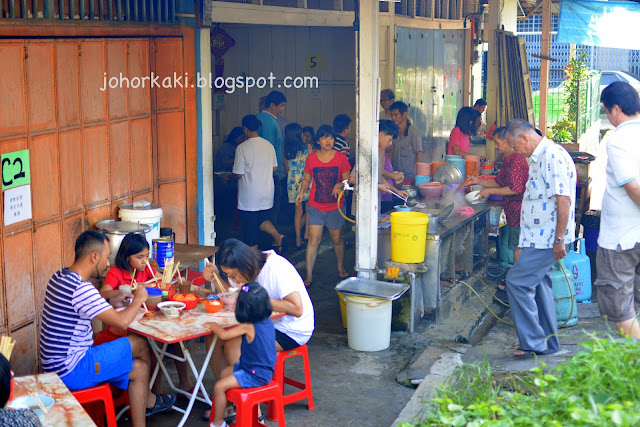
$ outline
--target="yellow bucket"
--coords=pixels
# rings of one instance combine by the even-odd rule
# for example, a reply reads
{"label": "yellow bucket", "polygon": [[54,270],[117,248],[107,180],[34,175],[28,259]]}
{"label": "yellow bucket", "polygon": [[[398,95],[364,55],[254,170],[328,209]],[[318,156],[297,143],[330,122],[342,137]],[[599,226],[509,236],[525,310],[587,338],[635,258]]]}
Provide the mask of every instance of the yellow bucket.
{"label": "yellow bucket", "polygon": [[424,261],[428,220],[428,215],[420,212],[392,212],[390,217],[391,227],[391,260],[396,262],[409,263],[419,263]]}
{"label": "yellow bucket", "polygon": [[340,308],[343,327],[343,328],[347,328],[347,320],[346,307],[346,303],[344,294],[337,292],[340,303]]}

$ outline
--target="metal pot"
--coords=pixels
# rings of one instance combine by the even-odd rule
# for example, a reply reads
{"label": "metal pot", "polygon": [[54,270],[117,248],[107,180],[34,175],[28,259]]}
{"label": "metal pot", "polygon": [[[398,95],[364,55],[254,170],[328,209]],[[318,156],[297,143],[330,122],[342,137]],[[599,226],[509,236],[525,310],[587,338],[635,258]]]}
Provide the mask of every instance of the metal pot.
{"label": "metal pot", "polygon": [[417,187],[409,185],[401,185],[396,187],[400,190],[406,191],[409,199],[416,198],[418,194],[418,190]]}
{"label": "metal pot", "polygon": [[150,225],[124,221],[105,220],[97,223],[95,227],[109,238],[111,251],[110,261],[111,265],[115,265],[115,258],[116,256],[122,241],[127,234],[132,233],[139,233],[146,237],[146,235],[153,227]]}

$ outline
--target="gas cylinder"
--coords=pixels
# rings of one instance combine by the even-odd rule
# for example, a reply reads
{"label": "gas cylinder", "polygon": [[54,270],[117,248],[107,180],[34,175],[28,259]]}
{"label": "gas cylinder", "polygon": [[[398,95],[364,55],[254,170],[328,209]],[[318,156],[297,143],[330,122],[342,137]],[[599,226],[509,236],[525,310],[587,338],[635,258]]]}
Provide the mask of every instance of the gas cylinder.
{"label": "gas cylinder", "polygon": [[[578,321],[577,314],[577,305],[574,293],[574,285],[571,273],[565,265],[564,258],[555,263],[552,273],[552,285],[557,321],[559,327],[567,327],[576,325]],[[566,277],[560,265],[564,268],[567,274]],[[569,283],[566,282],[568,278]]]}
{"label": "gas cylinder", "polygon": [[574,282],[576,298],[578,303],[590,303],[592,294],[591,271],[591,266],[589,257],[586,254],[586,246],[584,237],[577,240],[579,248],[578,251],[572,250],[567,251],[567,255],[564,260],[565,262],[567,273],[570,274]]}

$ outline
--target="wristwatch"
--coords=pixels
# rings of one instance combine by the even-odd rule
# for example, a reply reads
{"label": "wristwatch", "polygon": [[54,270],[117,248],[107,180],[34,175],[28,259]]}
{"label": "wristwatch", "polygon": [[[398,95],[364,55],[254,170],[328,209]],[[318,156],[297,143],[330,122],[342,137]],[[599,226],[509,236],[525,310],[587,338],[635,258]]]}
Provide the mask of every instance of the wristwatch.
{"label": "wristwatch", "polygon": [[564,242],[564,237],[556,237],[554,241],[554,243],[557,243]]}

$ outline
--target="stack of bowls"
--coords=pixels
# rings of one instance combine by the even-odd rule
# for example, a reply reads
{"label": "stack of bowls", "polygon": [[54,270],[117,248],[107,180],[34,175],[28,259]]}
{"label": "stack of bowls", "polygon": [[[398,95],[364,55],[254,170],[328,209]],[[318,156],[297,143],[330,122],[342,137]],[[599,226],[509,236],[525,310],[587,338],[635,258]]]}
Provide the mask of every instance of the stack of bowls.
{"label": "stack of bowls", "polygon": [[417,175],[416,174],[415,180],[415,184],[418,185],[424,183],[432,182],[431,181],[431,176]]}
{"label": "stack of bowls", "polygon": [[465,174],[467,177],[472,176],[477,169],[476,163],[474,161],[470,160],[465,160]]}
{"label": "stack of bowls", "polygon": [[429,176],[431,176],[431,163],[423,163],[419,162],[417,163],[416,164],[416,175]]}
{"label": "stack of bowls", "polygon": [[463,156],[465,160],[475,162],[476,165],[475,168],[480,168],[481,166],[481,161],[480,156],[472,154],[466,154]]}
{"label": "stack of bowls", "polygon": [[421,194],[424,199],[436,199],[441,197],[444,188],[444,184],[436,182],[427,183],[419,184],[418,188]]}

